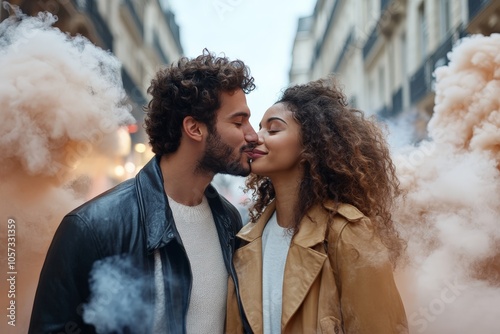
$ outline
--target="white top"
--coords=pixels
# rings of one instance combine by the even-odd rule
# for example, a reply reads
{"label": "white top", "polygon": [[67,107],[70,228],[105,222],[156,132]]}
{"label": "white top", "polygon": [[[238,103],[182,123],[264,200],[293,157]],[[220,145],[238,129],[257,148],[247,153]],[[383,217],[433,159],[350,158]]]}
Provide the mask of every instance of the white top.
{"label": "white top", "polygon": [[263,283],[263,322],[264,334],[281,334],[282,296],[283,282],[285,265],[292,235],[287,228],[283,228],[278,225],[275,212],[268,222],[264,229],[262,237],[263,275],[262,279]]}
{"label": "white top", "polygon": [[165,289],[162,267],[161,257],[159,249],[155,249],[154,254],[154,271],[155,293],[155,301],[153,330],[152,333],[167,333],[166,320],[166,307],[165,294],[164,287]]}
{"label": "white top", "polygon": [[169,204],[172,211],[173,217],[190,262],[193,279],[186,325],[187,333],[223,333],[225,321],[227,290],[228,273],[225,266],[218,234],[207,198],[203,198],[202,203],[196,206],[187,206],[176,202],[168,197]]}

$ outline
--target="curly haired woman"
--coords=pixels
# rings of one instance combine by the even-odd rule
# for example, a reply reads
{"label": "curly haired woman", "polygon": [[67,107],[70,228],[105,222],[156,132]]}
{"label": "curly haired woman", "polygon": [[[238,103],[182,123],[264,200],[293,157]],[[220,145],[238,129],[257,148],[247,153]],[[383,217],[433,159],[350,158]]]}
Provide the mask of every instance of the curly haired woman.
{"label": "curly haired woman", "polygon": [[393,269],[403,246],[391,219],[391,206],[399,185],[383,134],[374,122],[364,117],[362,112],[349,107],[343,94],[331,80],[326,79],[288,88],[279,101],[267,110],[260,124],[258,145],[252,153],[252,175],[247,181],[248,190],[253,190],[254,204],[250,211],[250,222],[236,235],[243,246],[236,251],[233,259],[239,282],[239,290],[246,320],[239,317],[235,294],[230,294],[228,301],[227,333],[242,332],[242,322],[256,333],[407,333],[407,322],[404,308],[393,278]]}

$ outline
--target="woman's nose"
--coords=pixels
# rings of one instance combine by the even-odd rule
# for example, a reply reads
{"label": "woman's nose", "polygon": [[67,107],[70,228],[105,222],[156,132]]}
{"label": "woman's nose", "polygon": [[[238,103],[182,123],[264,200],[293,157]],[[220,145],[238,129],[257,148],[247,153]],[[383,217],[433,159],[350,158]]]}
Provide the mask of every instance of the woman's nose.
{"label": "woman's nose", "polygon": [[257,143],[258,145],[263,144],[263,132],[261,129],[257,134]]}

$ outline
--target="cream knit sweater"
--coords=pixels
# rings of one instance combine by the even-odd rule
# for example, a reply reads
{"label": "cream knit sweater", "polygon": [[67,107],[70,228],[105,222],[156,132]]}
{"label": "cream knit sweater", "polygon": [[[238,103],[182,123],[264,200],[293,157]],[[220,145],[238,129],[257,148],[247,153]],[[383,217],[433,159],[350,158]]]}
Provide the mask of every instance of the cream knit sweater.
{"label": "cream knit sweater", "polygon": [[169,204],[172,211],[175,224],[187,253],[190,262],[193,278],[190,300],[187,317],[187,333],[211,333],[223,333],[226,309],[227,285],[228,274],[224,262],[219,238],[212,214],[207,200],[204,196],[202,203],[196,206],[187,206],[176,202],[168,197]]}

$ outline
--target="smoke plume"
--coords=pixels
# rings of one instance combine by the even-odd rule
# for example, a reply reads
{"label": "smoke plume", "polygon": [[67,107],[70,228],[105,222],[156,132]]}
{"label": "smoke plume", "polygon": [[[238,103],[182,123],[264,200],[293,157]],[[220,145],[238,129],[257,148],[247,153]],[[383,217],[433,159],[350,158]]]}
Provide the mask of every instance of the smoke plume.
{"label": "smoke plume", "polygon": [[429,139],[395,158],[402,187],[407,193],[406,198],[401,201],[395,216],[396,221],[401,223],[401,233],[408,241],[408,263],[398,275],[398,281],[405,304],[411,333],[449,334],[462,333],[499,333],[500,326],[500,203],[500,35],[496,34],[489,37],[475,36],[462,39],[449,55],[449,64],[436,70],[436,93],[434,113],[428,125]]}
{"label": "smoke plume", "polygon": [[[0,214],[1,220],[0,265],[4,270],[8,268],[7,257],[7,221],[15,221],[14,243],[8,245],[15,250],[15,259],[10,271],[15,272],[14,294],[9,297],[6,285],[1,283],[0,300],[2,321],[0,327],[1,333],[26,333],[39,272],[49,243],[58,224],[66,213],[83,202],[85,194],[90,185],[89,179],[81,176],[90,174],[90,170],[81,168],[92,164],[88,161],[101,161],[104,156],[115,157],[123,146],[118,139],[124,133],[120,126],[134,122],[128,106],[123,103],[125,96],[120,77],[120,62],[109,53],[98,48],[83,37],[71,37],[52,27],[57,18],[47,13],[41,13],[33,18],[18,14],[0,23],[0,146]],[[6,324],[9,314],[6,308],[15,301],[15,326]]]}
{"label": "smoke plume", "polygon": [[116,256],[97,261],[94,265],[90,276],[91,294],[89,303],[84,306],[83,311],[83,318],[86,323],[94,325],[98,333],[114,333],[118,332],[143,333],[151,332],[148,326],[152,321],[152,305],[148,305],[144,300],[148,289],[148,281],[143,273],[136,267],[131,259],[123,256]]}

